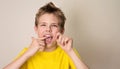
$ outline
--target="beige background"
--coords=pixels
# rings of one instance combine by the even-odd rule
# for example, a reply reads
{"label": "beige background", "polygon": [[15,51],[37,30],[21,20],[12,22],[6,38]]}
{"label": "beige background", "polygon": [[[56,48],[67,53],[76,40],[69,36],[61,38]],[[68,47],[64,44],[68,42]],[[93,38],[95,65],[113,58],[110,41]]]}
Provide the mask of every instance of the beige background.
{"label": "beige background", "polygon": [[[73,38],[74,40],[74,45],[77,49],[81,55],[81,56],[87,65],[92,69],[120,69],[120,1],[118,0],[52,0],[52,2],[53,2],[64,11],[66,16],[67,16],[66,29],[66,30],[65,34]],[[31,42],[31,36],[36,36],[33,29],[34,24],[34,20],[35,14],[39,7],[40,7],[50,1],[51,0],[0,0],[0,56],[0,69],[11,61],[21,50]]]}

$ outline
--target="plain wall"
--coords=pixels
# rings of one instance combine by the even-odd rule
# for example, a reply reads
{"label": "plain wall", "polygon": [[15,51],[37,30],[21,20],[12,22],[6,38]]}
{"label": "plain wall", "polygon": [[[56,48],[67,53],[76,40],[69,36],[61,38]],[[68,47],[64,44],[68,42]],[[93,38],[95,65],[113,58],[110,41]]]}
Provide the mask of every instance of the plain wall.
{"label": "plain wall", "polygon": [[0,0],[0,56],[0,69],[7,64],[12,61],[15,56],[25,47],[29,45],[31,41],[31,36],[36,36],[34,32],[34,18],[36,13],[39,8],[40,7],[44,5],[50,1],[54,2],[56,5],[57,6],[61,8],[65,14],[67,18],[66,24],[65,28],[66,27],[65,35],[72,37],[74,40],[74,46],[79,52],[84,62],[92,69],[120,69],[120,21],[120,4],[119,0]]}

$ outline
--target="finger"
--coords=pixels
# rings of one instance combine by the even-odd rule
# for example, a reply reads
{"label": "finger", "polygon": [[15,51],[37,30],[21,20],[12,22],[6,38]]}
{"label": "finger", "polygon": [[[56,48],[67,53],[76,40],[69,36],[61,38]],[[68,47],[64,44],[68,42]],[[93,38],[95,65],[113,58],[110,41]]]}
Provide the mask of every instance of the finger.
{"label": "finger", "polygon": [[40,38],[36,38],[39,40],[44,40],[48,37],[42,37]]}
{"label": "finger", "polygon": [[73,45],[73,40],[70,38],[71,39],[67,39],[69,40],[65,43],[71,46],[73,46],[72,43]]}
{"label": "finger", "polygon": [[64,46],[65,45],[65,41],[66,37],[64,36],[62,36],[61,40],[61,44]]}
{"label": "finger", "polygon": [[56,39],[59,39],[59,37],[61,34],[62,33],[57,33],[56,35]]}
{"label": "finger", "polygon": [[68,38],[65,39],[65,44],[67,44],[68,43],[70,39]]}
{"label": "finger", "polygon": [[41,46],[40,45],[39,51],[44,51],[45,47]]}
{"label": "finger", "polygon": [[68,38],[66,37],[64,37],[64,40],[63,44],[66,45],[68,41]]}
{"label": "finger", "polygon": [[72,42],[74,41],[70,38],[70,40],[68,41]]}
{"label": "finger", "polygon": [[39,42],[39,46],[45,46],[45,43],[41,42],[40,44]]}
{"label": "finger", "polygon": [[40,43],[41,43],[41,42],[45,44],[45,39],[48,37],[43,37],[41,38],[37,38],[37,42]]}
{"label": "finger", "polygon": [[58,39],[58,43],[62,44],[62,35],[60,35]]}

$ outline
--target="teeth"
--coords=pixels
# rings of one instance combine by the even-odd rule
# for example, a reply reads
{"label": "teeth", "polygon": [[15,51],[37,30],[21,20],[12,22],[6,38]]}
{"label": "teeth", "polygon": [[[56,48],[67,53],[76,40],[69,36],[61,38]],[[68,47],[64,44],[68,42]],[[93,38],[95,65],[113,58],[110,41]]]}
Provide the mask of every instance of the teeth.
{"label": "teeth", "polygon": [[47,44],[51,43],[53,36],[52,36],[48,34],[47,34],[43,36],[47,38],[45,38],[45,43]]}
{"label": "teeth", "polygon": [[51,35],[45,35],[45,37],[50,38],[51,38]]}

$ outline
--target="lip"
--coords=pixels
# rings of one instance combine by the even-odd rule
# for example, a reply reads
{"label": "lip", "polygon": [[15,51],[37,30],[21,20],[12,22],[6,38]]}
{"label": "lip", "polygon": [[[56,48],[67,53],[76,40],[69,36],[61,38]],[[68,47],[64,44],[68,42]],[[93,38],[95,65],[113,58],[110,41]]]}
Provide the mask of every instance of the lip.
{"label": "lip", "polygon": [[53,38],[53,36],[49,34],[47,34],[42,37],[50,38]]}
{"label": "lip", "polygon": [[50,44],[53,40],[53,36],[49,34],[45,34],[47,35],[44,35],[45,39],[45,43],[48,44]]}

